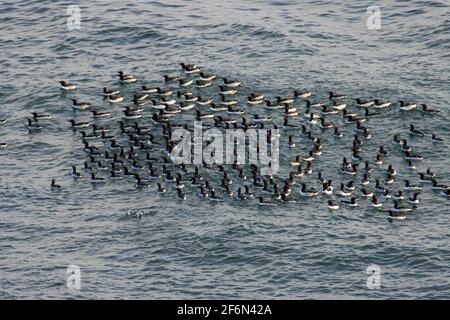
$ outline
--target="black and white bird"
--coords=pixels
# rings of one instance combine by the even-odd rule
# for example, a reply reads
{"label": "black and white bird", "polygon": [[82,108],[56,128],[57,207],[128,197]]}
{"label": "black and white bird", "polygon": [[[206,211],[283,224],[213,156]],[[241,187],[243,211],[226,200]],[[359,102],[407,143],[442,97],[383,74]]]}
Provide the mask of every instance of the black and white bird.
{"label": "black and white bird", "polygon": [[410,124],[410,126],[409,133],[413,135],[420,136],[424,136],[424,133],[421,131],[416,129],[414,125],[412,124]]}
{"label": "black and white bird", "polygon": [[66,91],[71,91],[77,89],[77,85],[73,83],[71,83],[64,81],[59,81],[60,85],[60,88]]}
{"label": "black and white bird", "polygon": [[51,184],[51,189],[54,190],[60,190],[62,189],[61,185],[56,184],[56,183],[55,179],[52,179]]}

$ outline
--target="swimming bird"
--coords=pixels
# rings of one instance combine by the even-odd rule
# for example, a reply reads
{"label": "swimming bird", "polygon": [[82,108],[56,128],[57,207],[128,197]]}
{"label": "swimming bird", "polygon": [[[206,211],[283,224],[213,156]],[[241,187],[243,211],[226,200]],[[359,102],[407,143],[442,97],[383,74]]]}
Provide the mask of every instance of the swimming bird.
{"label": "swimming bird", "polygon": [[296,146],[294,140],[293,142],[293,137],[294,136],[290,135],[288,137],[288,144],[290,148],[294,148]]}
{"label": "swimming bird", "polygon": [[412,102],[408,102],[406,103],[402,100],[399,101],[400,107],[400,109],[404,111],[410,111],[416,108],[417,106],[417,104]]}
{"label": "swimming bird", "polygon": [[340,132],[338,127],[336,126],[335,125],[333,136],[334,136],[338,138],[339,138],[343,137],[343,133]]}
{"label": "swimming bird", "polygon": [[91,107],[92,106],[91,103],[87,102],[80,102],[76,99],[72,99],[72,103],[73,103],[72,107],[75,109],[80,110],[85,110]]}
{"label": "swimming bird", "polygon": [[438,184],[436,178],[432,178],[431,183],[432,181],[432,189],[435,190],[441,191],[442,190],[446,190],[450,189],[450,186],[443,184]]}
{"label": "swimming bird", "polygon": [[392,164],[391,163],[388,167],[387,171],[389,175],[393,176],[397,175],[397,171],[394,168]]}
{"label": "swimming bird", "polygon": [[403,190],[402,192],[402,190],[398,190],[397,193],[392,195],[392,199],[395,200],[404,200]]}
{"label": "swimming bird", "polygon": [[416,166],[415,165],[411,160],[407,160],[407,166],[409,170],[416,170]]}
{"label": "swimming bird", "polygon": [[186,93],[178,92],[177,95],[179,97],[184,97],[184,101],[187,102],[197,102],[199,98],[199,97],[194,95],[191,93]]}
{"label": "swimming bird", "polygon": [[307,153],[309,154],[305,156],[304,155],[303,160],[310,162],[314,160],[315,159],[314,157],[313,150],[311,150]]}
{"label": "swimming bird", "polygon": [[215,190],[211,190],[210,193],[210,197],[208,198],[212,201],[221,202],[225,201],[224,200],[216,195]]}
{"label": "swimming bird", "polygon": [[99,112],[95,110],[92,110],[91,112],[93,116],[93,118],[99,119],[98,118],[110,117],[113,114],[110,112]]}
{"label": "swimming bird", "polygon": [[367,173],[371,173],[373,170],[370,165],[368,161],[365,161],[365,165],[364,169]]}
{"label": "swimming bird", "polygon": [[52,116],[50,115],[44,114],[40,114],[36,112],[32,112],[31,114],[33,115],[33,119],[36,121],[41,120],[47,120],[52,119]]}
{"label": "swimming bird", "polygon": [[309,108],[317,107],[321,107],[325,104],[324,103],[316,101],[314,102],[309,101],[311,100],[304,100],[306,104],[306,107]]}
{"label": "swimming bird", "polygon": [[406,179],[405,181],[404,179],[405,184],[403,188],[404,190],[409,191],[421,191],[422,189],[422,187],[418,185],[413,184],[410,182],[411,181]]}
{"label": "swimming bird", "polygon": [[129,120],[134,120],[142,118],[142,115],[138,113],[136,113],[132,111],[127,110],[123,110],[124,115],[123,118]]}
{"label": "swimming bird", "polygon": [[197,120],[210,119],[214,118],[215,114],[209,114],[201,113],[198,109],[196,112],[196,118]]}
{"label": "swimming bird", "polygon": [[376,195],[373,195],[372,198],[371,202],[371,206],[375,208],[379,208],[382,207],[382,203],[379,200]]}
{"label": "swimming bird", "polygon": [[103,91],[102,93],[104,96],[117,95],[119,94],[119,90],[117,89],[109,89],[105,87],[103,87]]}
{"label": "swimming bird", "polygon": [[95,133],[101,133],[102,131],[109,132],[111,131],[111,129],[107,127],[100,127],[96,124],[92,124],[92,131]]}
{"label": "swimming bird", "polygon": [[374,195],[374,193],[373,192],[368,190],[364,188],[362,189],[361,190],[361,196],[368,198],[373,197]]}
{"label": "swimming bird", "polygon": [[408,198],[408,202],[412,204],[419,204],[420,202],[418,198],[418,196],[419,196],[421,192],[419,191],[420,192],[415,192],[412,196]]}
{"label": "swimming bird", "polygon": [[311,113],[309,118],[308,123],[311,123],[309,124],[313,125],[317,124],[317,121],[315,117],[314,118],[314,113]]}
{"label": "swimming bird", "polygon": [[337,94],[332,92],[328,92],[329,94],[329,99],[333,99],[337,100],[339,99],[343,99],[347,98],[347,96],[343,94]]}
{"label": "swimming bird", "polygon": [[295,101],[294,100],[293,98],[277,96],[278,97],[275,97],[278,104],[291,104]]}
{"label": "swimming bird", "polygon": [[272,198],[266,199],[265,199],[262,197],[258,197],[258,205],[265,206],[272,206],[277,205],[273,202]]}
{"label": "swimming bird", "polygon": [[347,168],[342,167],[341,170],[342,173],[349,175],[356,175],[358,171],[357,172],[357,168],[358,164],[351,164],[350,167],[345,167]]}
{"label": "swimming bird", "polygon": [[412,150],[412,149],[408,144],[407,140],[406,139],[402,139],[402,145],[401,143],[402,149],[405,152],[411,152]]}
{"label": "swimming bird", "polygon": [[193,79],[180,79],[178,80],[179,82],[180,87],[186,87],[192,84],[193,83]]}
{"label": "swimming bird", "polygon": [[194,108],[195,104],[194,103],[190,103],[182,101],[181,103],[180,101],[178,108],[183,111],[187,111],[193,108]]}
{"label": "swimming bird", "polygon": [[355,150],[352,155],[352,161],[357,162],[359,162],[363,160],[362,156]]}
{"label": "swimming bird", "polygon": [[364,185],[368,185],[370,183],[368,174],[366,173],[365,172],[361,181],[361,184]]}
{"label": "swimming bird", "polygon": [[124,72],[122,71],[118,71],[117,74],[119,77],[119,82],[124,83],[133,83],[137,81],[137,80],[133,75],[129,74],[124,74]]}
{"label": "swimming bird", "polygon": [[418,154],[411,154],[410,151],[405,151],[405,159],[408,160],[412,160],[419,161],[423,160],[423,156],[422,156]]}
{"label": "swimming bird", "polygon": [[118,170],[111,170],[110,173],[110,177],[109,175],[110,180],[122,180],[123,177],[120,175],[120,171]]}
{"label": "swimming bird", "polygon": [[331,184],[331,180],[327,181],[324,181],[322,184],[322,189],[323,187],[322,193],[328,196],[332,195],[334,189]]}
{"label": "swimming bird", "polygon": [[427,168],[426,172],[425,173],[426,176],[434,178],[436,177],[436,174],[433,172],[432,172],[430,168]]}
{"label": "swimming bird", "polygon": [[353,117],[353,118],[358,116],[358,114],[353,112],[350,112],[346,109],[344,109],[343,112],[343,116],[349,118],[349,117]]}
{"label": "swimming bird", "polygon": [[389,154],[389,153],[386,149],[385,151],[384,145],[380,145],[378,153],[384,155],[384,156],[388,156]]}
{"label": "swimming bird", "polygon": [[398,145],[402,145],[403,143],[403,138],[402,140],[399,136],[399,134],[395,134],[393,138],[393,143]]}
{"label": "swimming bird", "polygon": [[230,114],[234,114],[241,115],[245,113],[247,111],[243,109],[235,109],[231,106],[228,106],[227,109],[227,113]]}
{"label": "swimming bird", "polygon": [[339,205],[337,202],[330,200],[328,200],[328,208],[331,210],[338,210],[340,206]]}
{"label": "swimming bird", "polygon": [[427,183],[431,183],[433,179],[433,177],[427,176],[423,173],[419,173],[419,181],[422,182]]}
{"label": "swimming bird", "polygon": [[219,85],[220,92],[218,92],[222,95],[233,95],[237,93],[237,90],[233,88],[221,85],[220,87]]}
{"label": "swimming bird", "polygon": [[381,193],[381,197],[385,198],[386,199],[391,199],[392,197],[389,190],[387,189],[385,189],[384,192]]}
{"label": "swimming bird", "polygon": [[76,89],[77,87],[77,85],[73,83],[71,83],[64,81],[59,81],[60,85],[61,84],[60,88],[66,91],[72,91]]}
{"label": "swimming bird", "polygon": [[141,103],[148,98],[149,94],[145,93],[141,94],[134,94],[133,97],[133,101],[136,105],[137,104]]}
{"label": "swimming bird", "polygon": [[383,108],[388,107],[393,103],[389,102],[384,102],[378,99],[374,99],[373,102],[374,100],[374,108]]}
{"label": "swimming bird", "polygon": [[75,120],[71,119],[72,120],[67,120],[70,122],[73,129],[85,128],[90,126],[91,124],[88,122],[75,122]]}
{"label": "swimming bird", "polygon": [[252,94],[248,97],[247,98],[247,102],[248,104],[255,105],[260,104],[264,102],[264,95],[257,95],[253,93],[250,93]]}
{"label": "swimming bird", "polygon": [[226,78],[223,78],[223,81],[225,86],[235,88],[240,86],[241,85],[241,81],[237,80],[230,80]]}
{"label": "swimming bird", "polygon": [[421,104],[422,108],[422,111],[428,113],[440,113],[440,111],[435,109],[433,109],[427,108],[429,107],[425,104]]}
{"label": "swimming bird", "polygon": [[173,94],[173,91],[169,89],[163,89],[159,87],[156,87],[157,91],[157,94],[160,96],[165,97],[169,96]]}
{"label": "swimming bird", "polygon": [[[157,87],[149,87],[144,85],[140,88],[142,88],[142,92],[146,94],[150,94],[159,92]],[[113,93],[113,94],[117,94],[118,92],[117,93]]]}
{"label": "swimming bird", "polygon": [[386,190],[386,188],[382,186],[381,185],[379,179],[376,179],[376,184],[374,188],[374,191],[378,193],[384,193]]}
{"label": "swimming bird", "polygon": [[293,117],[298,115],[298,112],[296,108],[295,107],[291,107],[291,105],[287,104],[283,104],[284,108],[284,115],[287,116]]}
{"label": "swimming bird", "polygon": [[237,99],[229,99],[224,96],[222,96],[222,101],[219,103],[226,106],[232,106],[237,104],[239,100]]}
{"label": "swimming bird", "polygon": [[202,69],[201,67],[196,65],[197,64],[186,64],[182,62],[180,65],[185,73],[199,73]]}
{"label": "swimming bird", "polygon": [[333,115],[338,114],[338,109],[332,108],[326,108],[328,107],[324,105],[323,107],[322,105],[322,112],[321,110],[322,115]]}
{"label": "swimming bird", "polygon": [[112,103],[120,103],[124,101],[124,97],[119,95],[112,95],[108,96],[108,101]]}
{"label": "swimming bird", "polygon": [[432,136],[432,143],[436,143],[435,144],[439,143],[443,143],[444,141],[445,140],[441,138],[436,136],[437,135],[433,133]]}
{"label": "swimming bird", "polygon": [[360,133],[363,133],[365,128],[362,123],[362,122],[358,120],[356,123],[356,128],[355,130]]}
{"label": "swimming bird", "polygon": [[211,74],[205,74],[204,72],[200,71],[199,74],[200,78],[205,81],[213,81],[216,77],[215,75]]}
{"label": "swimming bird", "polygon": [[215,101],[211,98],[205,98],[201,96],[198,96],[197,104],[198,103],[200,105],[208,105],[214,102]]}
{"label": "swimming bird", "polygon": [[350,181],[345,185],[345,189],[348,190],[354,191],[356,187],[354,181],[350,180],[352,181]]}
{"label": "swimming bird", "polygon": [[166,107],[169,106],[173,105],[177,103],[177,100],[173,98],[163,97],[162,98],[160,101],[160,103],[164,104]]}
{"label": "swimming bird", "polygon": [[165,74],[163,76],[165,82],[174,82],[178,81],[182,79],[180,76],[172,76]]}
{"label": "swimming bird", "polygon": [[344,110],[347,108],[347,103],[338,103],[337,101],[333,101],[333,103],[332,108],[339,111]]}
{"label": "swimming bird", "polygon": [[400,206],[398,201],[396,200],[394,200],[394,209],[391,210],[394,212],[398,212],[396,213],[403,212],[410,212],[414,209],[413,208]]}
{"label": "swimming bird", "polygon": [[410,124],[410,126],[409,133],[413,135],[422,136],[424,136],[424,133],[422,131],[415,129],[414,125],[412,124]]}
{"label": "swimming bird", "polygon": [[195,85],[198,88],[204,88],[208,87],[212,85],[212,82],[210,81],[200,80],[196,80]]}
{"label": "swimming bird", "polygon": [[341,182],[340,187],[340,189],[338,193],[340,196],[347,197],[352,195],[352,191],[347,191],[343,182]]}
{"label": "swimming bird", "polygon": [[305,90],[294,90],[294,98],[306,98],[312,95],[313,94],[309,91]]}
{"label": "swimming bird", "polygon": [[157,183],[158,191],[159,193],[163,193],[167,192],[167,189],[160,184],[162,183]]}
{"label": "swimming bird", "polygon": [[56,184],[56,183],[55,179],[52,179],[51,184],[51,189],[56,190],[61,190],[62,188],[60,185]]}
{"label": "swimming bird", "polygon": [[266,108],[269,109],[273,110],[274,109],[284,109],[284,106],[280,104],[276,103],[273,103],[269,100],[264,100],[266,104]]}
{"label": "swimming bird", "polygon": [[81,178],[82,176],[80,172],[77,172],[76,168],[77,167],[73,165],[72,168],[72,176],[75,178]]}
{"label": "swimming bird", "polygon": [[404,220],[406,217],[406,215],[404,213],[400,212],[395,212],[392,210],[388,210],[388,215],[390,219],[400,220]]}
{"label": "swimming bird", "polygon": [[166,105],[157,101],[152,99],[151,101],[152,105],[151,103],[150,107],[158,110],[162,110],[166,109]]}
{"label": "swimming bird", "polygon": [[302,196],[309,197],[313,197],[317,196],[319,192],[316,190],[312,188],[308,190],[305,183],[301,183],[301,188],[300,195]]}
{"label": "swimming bird", "polygon": [[136,185],[139,188],[141,188],[148,187],[150,184],[151,183],[143,179],[138,175],[135,175]]}
{"label": "swimming bird", "polygon": [[321,128],[326,129],[332,128],[336,125],[332,122],[324,120],[326,119],[322,117],[320,119],[320,124]]}
{"label": "swimming bird", "polygon": [[355,197],[353,197],[349,200],[342,199],[341,201],[341,205],[352,207],[354,207],[358,206],[357,202]]}
{"label": "swimming bird", "polygon": [[[272,121],[272,117],[268,116],[263,116],[256,114],[254,114],[253,117],[253,122],[257,123],[264,122],[270,122]],[[283,118],[287,118],[286,116]]]}
{"label": "swimming bird", "polygon": [[356,105],[360,107],[367,108],[372,106],[376,103],[375,102],[374,100],[363,100],[359,98],[355,99],[356,101]]}
{"label": "swimming bird", "polygon": [[369,112],[371,111],[367,108],[366,107],[364,117],[367,118],[372,118],[376,117],[381,116],[381,113],[377,112]]}

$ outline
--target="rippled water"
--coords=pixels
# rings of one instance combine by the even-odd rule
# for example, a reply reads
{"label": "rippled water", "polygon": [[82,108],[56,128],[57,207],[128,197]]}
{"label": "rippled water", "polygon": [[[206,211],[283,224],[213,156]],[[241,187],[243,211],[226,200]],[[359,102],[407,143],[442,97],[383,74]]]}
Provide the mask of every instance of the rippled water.
{"label": "rippled water", "polygon": [[[245,90],[263,91],[267,96],[288,95],[296,88],[306,88],[320,95],[330,89],[356,97],[379,97],[394,101],[402,99],[426,103],[442,112],[439,116],[424,115],[420,112],[401,113],[394,107],[367,123],[375,137],[362,155],[372,160],[380,143],[389,141],[394,133],[401,132],[425,158],[418,171],[432,167],[442,182],[450,181],[447,143],[441,146],[432,145],[429,138],[408,138],[408,124],[413,121],[422,130],[448,139],[450,52],[450,10],[448,1],[385,1],[381,6],[381,30],[367,30],[367,3],[349,4],[345,1],[228,1],[217,4],[202,0],[161,2],[151,1],[81,1],[81,30],[67,30],[66,1],[4,1],[0,6],[0,65],[3,71],[0,83],[1,118],[9,118],[0,128],[0,142],[8,142],[8,147],[0,150],[0,298],[407,298],[448,298],[450,269],[448,201],[427,187],[421,196],[421,205],[403,222],[388,222],[385,212],[370,210],[365,204],[354,210],[341,209],[338,213],[328,212],[325,197],[267,208],[256,206],[256,201],[215,203],[201,200],[192,191],[185,202],[175,201],[173,195],[159,196],[153,189],[141,190],[126,182],[94,187],[87,181],[74,181],[70,175],[70,164],[81,165],[85,157],[77,134],[68,129],[67,120],[74,116],[67,96],[60,93],[57,82],[63,78],[80,84],[76,97],[108,108],[99,95],[100,87],[118,85],[113,72],[122,69],[139,76],[141,84],[157,84],[163,73],[177,73],[179,61],[195,62],[214,73],[243,80]],[[333,179],[335,185],[342,179],[337,170],[343,155],[350,155],[351,138],[343,141],[344,147],[323,133],[324,154],[315,167]],[[47,123],[41,133],[29,134],[24,125],[30,111],[50,113],[56,118]],[[411,177],[399,152],[388,142],[389,160],[400,172],[392,191],[401,186],[402,177]],[[67,290],[65,270],[70,264],[81,267],[81,291]],[[381,267],[381,290],[368,290],[366,269],[371,263]],[[48,184],[54,176],[63,187],[62,192],[52,192]],[[344,133],[351,137],[353,126],[343,124],[341,118],[329,118],[341,125]],[[292,157],[292,151],[285,148],[281,160],[285,165]],[[306,140],[298,140],[298,153],[307,152]],[[129,211],[144,213],[142,220],[125,216]],[[315,176],[304,180],[316,186]],[[130,95],[134,86],[129,86],[123,92]],[[76,115],[78,121],[86,119],[83,115]]]}

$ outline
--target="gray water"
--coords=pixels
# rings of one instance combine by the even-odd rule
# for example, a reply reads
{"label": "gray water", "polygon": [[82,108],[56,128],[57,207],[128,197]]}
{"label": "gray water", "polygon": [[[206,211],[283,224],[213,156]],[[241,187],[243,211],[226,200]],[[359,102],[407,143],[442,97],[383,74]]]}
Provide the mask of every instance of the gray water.
{"label": "gray water", "polygon": [[[141,190],[126,181],[94,187],[86,178],[76,182],[70,175],[70,165],[80,166],[86,158],[78,134],[69,128],[67,119],[90,120],[88,115],[73,112],[68,98],[77,97],[120,114],[120,108],[103,101],[100,93],[102,86],[119,87],[114,73],[120,69],[139,77],[138,85],[122,86],[121,91],[127,98],[142,84],[155,85],[161,83],[163,73],[179,74],[179,61],[196,62],[209,72],[242,80],[244,92],[259,91],[270,97],[290,94],[296,88],[309,89],[316,94],[315,100],[326,98],[325,91],[332,90],[354,97],[416,101],[441,111],[440,115],[424,115],[421,111],[401,112],[396,105],[382,111],[384,116],[367,121],[374,138],[364,147],[363,156],[372,161],[380,144],[384,142],[390,153],[377,176],[382,177],[388,164],[392,163],[399,173],[391,190],[396,191],[406,176],[417,184],[417,175],[408,171],[400,152],[390,142],[394,133],[400,133],[425,160],[417,164],[419,173],[431,166],[442,183],[450,182],[448,143],[432,146],[429,134],[434,133],[448,140],[450,52],[450,6],[448,1],[381,1],[381,29],[367,29],[367,7],[374,2],[322,1],[229,1],[213,4],[209,1],[171,1],[166,3],[153,1],[7,1],[0,3],[0,64],[2,71],[0,83],[0,117],[9,119],[0,128],[0,141],[8,144],[0,153],[0,298],[11,299],[186,298],[385,299],[449,298],[450,262],[448,200],[426,186],[420,196],[421,204],[403,221],[388,221],[386,211],[371,210],[362,197],[358,208],[329,212],[325,196],[269,207],[259,207],[256,200],[238,202],[226,197],[224,202],[216,203],[198,198],[194,190],[187,191],[187,201],[178,201],[173,192],[163,195],[156,194],[154,186]],[[343,178],[337,171],[343,156],[349,156],[354,125],[344,124],[341,117],[326,117],[339,125],[346,136],[340,142],[318,128],[312,130],[323,139],[324,153],[313,167],[332,179],[335,189]],[[42,132],[30,134],[25,127],[25,119],[33,111],[52,114],[54,119],[45,123]],[[311,147],[299,135],[296,151],[282,147],[280,176],[288,172],[287,164],[296,153],[303,154]],[[68,30],[66,9],[71,3],[81,6],[81,29]],[[66,267],[77,264],[81,271],[81,290],[67,289]],[[368,289],[366,269],[373,263],[381,268],[381,289]],[[76,93],[61,94],[57,82],[64,79],[80,84]],[[428,134],[423,138],[411,138],[407,132],[411,121]],[[49,189],[52,177],[64,188],[59,193]],[[302,178],[311,186],[319,187],[315,176]],[[392,201],[382,201],[386,208],[392,207]],[[142,219],[134,218],[135,212],[143,212]]]}

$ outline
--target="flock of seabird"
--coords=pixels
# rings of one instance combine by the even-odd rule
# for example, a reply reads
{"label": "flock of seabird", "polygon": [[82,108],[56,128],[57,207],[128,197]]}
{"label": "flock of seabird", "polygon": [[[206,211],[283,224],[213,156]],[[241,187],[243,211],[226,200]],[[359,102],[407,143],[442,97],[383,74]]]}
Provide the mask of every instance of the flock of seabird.
{"label": "flock of seabird", "polygon": [[[212,201],[224,201],[227,197],[231,201],[257,201],[259,205],[275,206],[287,202],[296,202],[301,197],[322,197],[330,210],[339,210],[340,206],[357,207],[364,198],[370,206],[386,213],[389,219],[402,220],[420,204],[420,195],[429,183],[431,189],[446,197],[450,197],[450,186],[438,183],[437,174],[429,168],[424,172],[416,173],[416,164],[423,160],[423,156],[414,152],[406,136],[428,139],[432,144],[441,144],[445,141],[435,134],[428,134],[411,124],[409,130],[393,136],[391,143],[401,152],[411,176],[400,190],[392,191],[388,188],[395,181],[397,173],[394,164],[389,162],[389,152],[384,145],[377,146],[378,152],[371,159],[362,157],[361,150],[371,142],[372,133],[365,124],[376,117],[382,116],[382,109],[396,108],[401,112],[418,111],[431,115],[441,112],[422,104],[403,101],[393,102],[376,99],[353,99],[344,94],[328,92],[325,100],[312,100],[315,94],[307,90],[295,90],[290,96],[277,96],[270,98],[254,91],[244,98],[238,98],[243,86],[241,81],[206,73],[199,65],[180,63],[181,71],[176,75],[164,75],[160,86],[137,85],[138,78],[122,71],[117,72],[118,86],[104,89],[98,91],[110,104],[107,110],[97,108],[92,103],[76,99],[77,84],[60,81],[60,89],[72,98],[68,101],[76,114],[90,114],[89,121],[68,120],[70,128],[79,132],[80,144],[87,154],[82,166],[72,166],[71,171],[74,178],[83,181],[85,176],[94,184],[112,183],[117,180],[126,180],[135,184],[137,188],[153,188],[160,193],[173,193],[180,200],[186,199],[187,194]],[[206,121],[209,127],[224,129],[244,129],[257,128],[280,129],[282,136],[287,135],[288,144],[279,146],[292,151],[288,164],[290,168],[287,177],[261,175],[258,166],[239,163],[209,165],[173,164],[169,156],[174,144],[170,136],[177,127],[193,131],[193,122],[183,121],[183,114],[191,114],[193,119]],[[321,171],[314,173],[313,164],[320,160],[323,148],[328,148],[320,142],[325,134],[339,145],[342,139],[351,139],[352,147],[335,170],[339,171],[340,182],[336,184]],[[27,120],[27,127],[32,133],[41,130],[46,120],[52,116],[33,112]],[[312,145],[310,151],[305,154],[296,153],[296,142],[302,138]],[[345,135],[336,123],[339,116],[354,129]],[[304,176],[313,177],[317,175],[316,186],[307,186]],[[120,92],[125,86],[136,91],[129,97],[124,97]],[[53,178],[51,188],[57,190],[63,189]],[[373,179],[375,172],[381,173],[384,178]],[[269,148],[273,137],[269,136],[267,141]],[[275,117],[284,119],[277,125]],[[120,120],[115,112],[120,107]]]}

